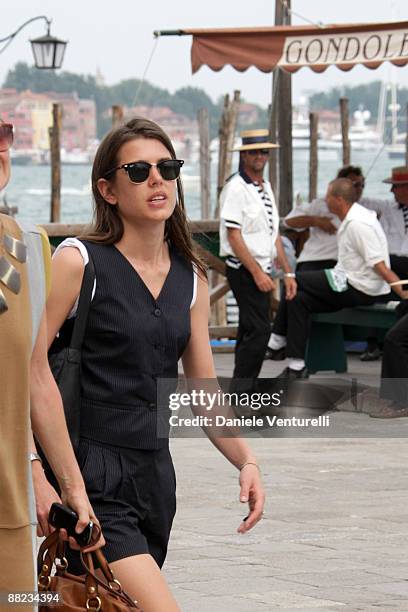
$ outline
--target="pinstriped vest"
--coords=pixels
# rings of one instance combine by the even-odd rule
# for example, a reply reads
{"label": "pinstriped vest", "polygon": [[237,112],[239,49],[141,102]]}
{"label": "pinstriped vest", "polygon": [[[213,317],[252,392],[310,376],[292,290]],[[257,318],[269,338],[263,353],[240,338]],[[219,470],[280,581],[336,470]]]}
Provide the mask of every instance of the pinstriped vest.
{"label": "pinstriped vest", "polygon": [[178,362],[188,342],[190,335],[190,306],[193,294],[193,266],[171,248],[171,265],[159,297],[155,299],[130,263],[114,245],[102,245],[84,241],[86,247],[93,258],[97,282],[95,295],[91,305],[82,351],[82,379],[81,436],[96,441],[129,448],[150,449],[160,448],[168,444],[168,440],[157,437],[157,382],[159,378],[178,378]]}

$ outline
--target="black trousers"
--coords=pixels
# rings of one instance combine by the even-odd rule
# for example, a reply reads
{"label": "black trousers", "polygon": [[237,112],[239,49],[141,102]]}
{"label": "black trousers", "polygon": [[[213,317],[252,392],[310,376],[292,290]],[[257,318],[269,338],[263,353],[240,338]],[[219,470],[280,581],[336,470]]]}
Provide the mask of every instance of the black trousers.
{"label": "black trousers", "polygon": [[[244,391],[252,389],[261,369],[271,331],[269,314],[270,306],[270,293],[260,291],[247,269],[242,265],[238,270],[227,266],[226,271],[227,278],[239,308],[239,320],[235,351],[235,365],[233,375],[234,380],[231,389],[235,391]],[[234,379],[246,379],[241,385]]]}
{"label": "black trousers", "polygon": [[[390,268],[398,275],[400,279],[408,279],[408,257],[394,255],[390,254]],[[367,333],[367,340],[371,348],[378,346],[378,328],[368,328]],[[399,295],[392,290],[391,293],[384,296],[379,296],[376,301],[377,302],[384,303],[390,301],[400,301],[401,299]]]}
{"label": "black trousers", "polygon": [[325,260],[305,261],[297,264],[296,269],[297,272],[312,271],[328,269],[334,268],[338,261],[334,259],[327,259]]}
{"label": "black trousers", "polygon": [[401,404],[407,405],[408,401],[408,314],[405,314],[386,334],[384,342],[380,394],[384,398],[393,400]]}
{"label": "black trousers", "polygon": [[400,278],[400,279],[404,280],[408,278],[408,256],[402,256],[390,254],[390,267]]}
{"label": "black trousers", "polygon": [[311,314],[321,312],[333,312],[346,307],[352,307],[358,305],[370,305],[376,301],[376,296],[371,296],[354,289],[350,284],[345,292],[336,292],[331,289],[325,274],[323,270],[295,273],[298,286],[297,296],[289,302],[283,295],[273,326],[273,332],[287,337],[286,355],[290,358],[304,359],[310,328]]}

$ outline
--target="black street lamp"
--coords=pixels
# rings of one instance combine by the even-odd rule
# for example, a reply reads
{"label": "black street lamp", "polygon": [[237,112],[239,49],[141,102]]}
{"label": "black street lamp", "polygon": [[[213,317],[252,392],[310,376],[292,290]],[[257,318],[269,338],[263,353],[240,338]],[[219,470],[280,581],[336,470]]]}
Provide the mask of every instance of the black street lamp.
{"label": "black street lamp", "polygon": [[40,69],[57,69],[61,68],[67,42],[58,39],[50,35],[50,29],[51,21],[47,17],[42,15],[30,19],[24,23],[14,32],[8,36],[0,40],[0,44],[5,43],[0,49],[0,54],[6,49],[20,31],[29,24],[40,19],[45,21],[47,25],[47,34],[38,38],[30,40],[34,57],[35,66]]}

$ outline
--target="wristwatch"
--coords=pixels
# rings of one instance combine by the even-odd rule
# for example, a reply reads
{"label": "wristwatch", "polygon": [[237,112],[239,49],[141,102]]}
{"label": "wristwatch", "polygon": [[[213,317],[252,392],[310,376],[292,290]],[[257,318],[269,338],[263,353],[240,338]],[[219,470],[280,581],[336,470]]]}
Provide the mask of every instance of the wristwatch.
{"label": "wristwatch", "polygon": [[296,278],[296,274],[292,272],[286,272],[285,274],[284,272],[284,277],[289,278]]}
{"label": "wristwatch", "polygon": [[31,462],[34,461],[39,461],[41,464],[42,466],[42,460],[39,454],[35,452],[30,452],[29,457]]}

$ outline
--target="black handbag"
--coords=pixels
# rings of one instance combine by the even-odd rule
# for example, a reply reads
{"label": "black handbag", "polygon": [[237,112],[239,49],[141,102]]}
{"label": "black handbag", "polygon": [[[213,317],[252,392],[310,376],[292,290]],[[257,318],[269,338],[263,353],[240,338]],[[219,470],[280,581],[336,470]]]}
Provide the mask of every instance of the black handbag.
{"label": "black handbag", "polygon": [[50,368],[59,388],[63,403],[67,427],[74,450],[78,447],[80,435],[80,406],[81,384],[81,350],[88,317],[95,277],[94,264],[89,254],[89,260],[85,268],[79,298],[77,312],[75,318],[66,321],[62,327],[58,336],[51,345],[48,354]]}

